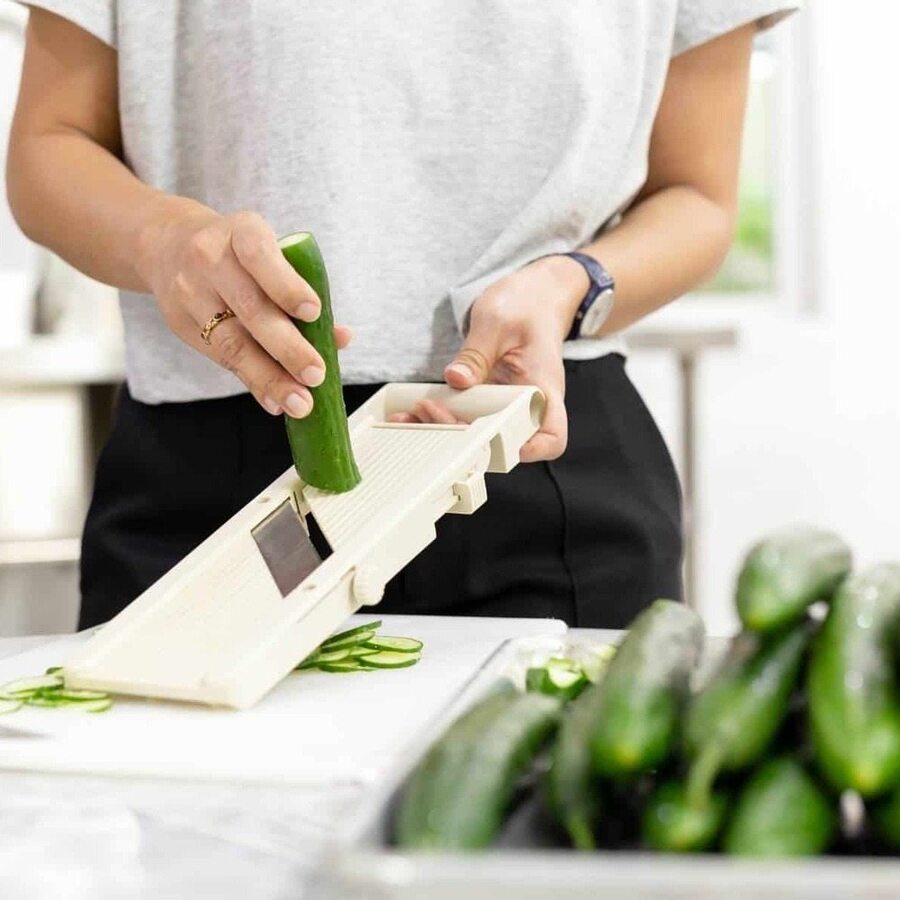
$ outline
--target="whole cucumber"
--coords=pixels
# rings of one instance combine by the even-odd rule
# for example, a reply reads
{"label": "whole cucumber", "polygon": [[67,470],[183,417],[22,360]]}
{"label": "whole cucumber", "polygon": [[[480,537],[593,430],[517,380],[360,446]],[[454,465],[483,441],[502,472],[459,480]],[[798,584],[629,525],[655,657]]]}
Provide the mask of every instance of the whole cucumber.
{"label": "whole cucumber", "polygon": [[457,720],[431,748],[413,773],[401,796],[395,822],[395,840],[400,847],[421,849],[460,850],[481,848],[490,844],[501,828],[504,814],[513,795],[517,781],[556,727],[562,705],[561,699],[538,693],[522,693],[506,688],[487,697]]}
{"label": "whole cucumber", "polygon": [[654,768],[668,757],[673,747],[677,725],[688,689],[690,675],[701,652],[704,632],[702,622],[696,613],[681,604],[666,600],[657,600],[636,618],[598,686],[591,746],[595,770],[598,774],[611,777],[631,776]]}
{"label": "whole cucumber", "polygon": [[885,792],[900,783],[900,703],[894,669],[893,651],[900,614],[900,564],[880,564],[847,578],[836,593],[828,616],[813,645],[808,676],[809,715],[814,749],[819,767],[837,790],[854,790],[867,799]]}
{"label": "whole cucumber", "polygon": [[747,629],[764,632],[775,630],[800,619],[811,604],[819,600],[828,599],[850,570],[852,561],[850,548],[839,536],[831,532],[808,526],[802,526],[783,530],[766,537],[750,550],[738,575],[736,593],[737,610],[743,624]]}
{"label": "whole cucumber", "polygon": [[600,802],[591,754],[590,740],[602,701],[602,692],[600,684],[588,686],[576,699],[569,703],[563,714],[550,754],[550,765],[543,780],[544,796],[547,807],[553,816],[566,831],[576,849],[589,850],[595,847],[594,828],[599,815]]}
{"label": "whole cucumber", "polygon": [[304,482],[319,489],[337,493],[348,491],[361,481],[351,444],[334,333],[334,324],[327,273],[321,252],[312,234],[300,232],[279,240],[279,245],[283,255],[294,269],[316,293],[321,303],[321,313],[314,322],[293,321],[306,340],[318,351],[325,365],[325,379],[318,387],[309,388],[313,398],[313,408],[305,418],[297,419],[285,415],[286,428],[295,469]]}
{"label": "whole cucumber", "polygon": [[791,695],[797,683],[805,651],[809,643],[810,627],[805,622],[769,636],[743,632],[734,639],[722,663],[704,687],[689,701],[684,729],[685,750],[692,763],[688,780],[689,792],[698,807],[706,805],[711,788],[719,772],[741,770],[758,762],[770,746],[788,711]]}
{"label": "whole cucumber", "polygon": [[651,796],[642,816],[642,837],[645,844],[652,849],[668,852],[696,852],[708,849],[716,840],[725,817],[727,799],[723,793],[712,793],[702,802],[696,802],[689,797],[686,785],[677,781],[670,781],[662,784]]}
{"label": "whole cucumber", "polygon": [[726,828],[723,846],[726,852],[733,855],[761,857],[810,856],[823,853],[829,846],[836,830],[837,814],[828,799],[801,765],[791,758],[776,758],[765,763],[756,771],[740,793],[732,816]]}

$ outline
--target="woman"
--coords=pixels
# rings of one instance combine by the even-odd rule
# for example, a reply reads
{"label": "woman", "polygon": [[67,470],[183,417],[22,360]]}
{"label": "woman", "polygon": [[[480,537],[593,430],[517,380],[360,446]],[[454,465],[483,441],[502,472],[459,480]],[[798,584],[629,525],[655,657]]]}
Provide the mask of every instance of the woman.
{"label": "woman", "polygon": [[[620,627],[655,596],[680,596],[680,501],[677,477],[660,434],[625,373],[621,330],[708,278],[726,255],[734,227],[740,142],[753,34],[798,4],[781,0],[455,0],[350,2],[263,0],[238,5],[221,0],[40,0],[32,5],[21,90],[9,149],[10,205],[24,231],[92,276],[121,288],[128,367],[114,430],[101,458],[83,540],[81,625],[88,626],[114,615],[290,464],[281,415],[304,416],[323,377],[322,362],[288,318],[315,319],[320,301],[278,254],[276,235],[304,228],[315,232],[329,265],[337,314],[347,406],[352,410],[384,381],[444,379],[456,389],[491,380],[537,384],[547,394],[547,416],[513,474],[489,483],[489,503],[473,517],[445,517],[435,542],[389,585],[383,611],[562,617],[574,625]],[[434,407],[409,410],[409,419],[440,420],[446,413]]]}

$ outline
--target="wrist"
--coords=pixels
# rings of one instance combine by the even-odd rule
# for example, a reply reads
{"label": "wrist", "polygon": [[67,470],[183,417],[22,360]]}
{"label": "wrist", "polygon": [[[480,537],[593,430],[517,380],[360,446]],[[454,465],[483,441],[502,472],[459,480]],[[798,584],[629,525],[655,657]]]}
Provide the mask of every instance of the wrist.
{"label": "wrist", "polygon": [[569,332],[578,308],[591,286],[590,278],[582,265],[570,257],[562,255],[551,255],[536,260],[527,267],[536,269],[553,281],[553,289],[547,292],[544,302],[551,304],[555,311],[561,324],[563,337]]}
{"label": "wrist", "polygon": [[159,193],[148,204],[136,232],[134,262],[134,269],[147,292],[152,292],[154,277],[160,270],[163,259],[169,255],[172,242],[181,240],[179,233],[191,222],[202,223],[217,215],[201,203],[188,198]]}

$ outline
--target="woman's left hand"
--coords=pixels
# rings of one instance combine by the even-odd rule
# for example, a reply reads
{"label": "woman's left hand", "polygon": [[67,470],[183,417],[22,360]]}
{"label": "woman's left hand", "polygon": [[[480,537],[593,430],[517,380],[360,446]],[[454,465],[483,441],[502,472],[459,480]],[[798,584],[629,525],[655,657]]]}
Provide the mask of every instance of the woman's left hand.
{"label": "woman's left hand", "polygon": [[[565,375],[561,350],[579,302],[588,289],[588,278],[580,264],[566,257],[553,256],[540,259],[492,284],[471,306],[469,333],[462,348],[444,372],[446,382],[453,388],[462,389],[482,383],[535,385],[541,389],[546,399],[545,413],[540,429],[521,449],[522,462],[555,459],[564,452],[567,442],[567,416],[564,403]],[[438,403],[425,400],[410,413],[393,418],[409,422],[454,423],[458,420]]]}

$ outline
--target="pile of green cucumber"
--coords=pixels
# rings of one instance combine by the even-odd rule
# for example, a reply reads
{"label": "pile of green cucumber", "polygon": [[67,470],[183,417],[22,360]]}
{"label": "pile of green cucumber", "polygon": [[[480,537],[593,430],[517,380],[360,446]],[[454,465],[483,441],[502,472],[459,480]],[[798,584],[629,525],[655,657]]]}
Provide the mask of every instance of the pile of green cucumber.
{"label": "pile of green cucumber", "polygon": [[[588,680],[560,659],[529,671],[524,692],[507,685],[470,709],[432,746],[401,791],[396,806],[394,837],[400,847],[451,850],[484,848],[499,839],[518,799],[539,807],[553,845],[584,849],[637,849],[667,852],[721,852],[735,856],[780,857],[900,851],[900,564],[884,563],[853,572],[851,550],[837,534],[805,525],[772,533],[749,550],[736,581],[735,604],[742,628],[718,659],[704,653],[704,629],[698,616],[683,605],[659,599],[639,615],[597,678]],[[843,821],[842,809],[865,809],[864,821]],[[714,666],[698,668],[701,657]]]}

